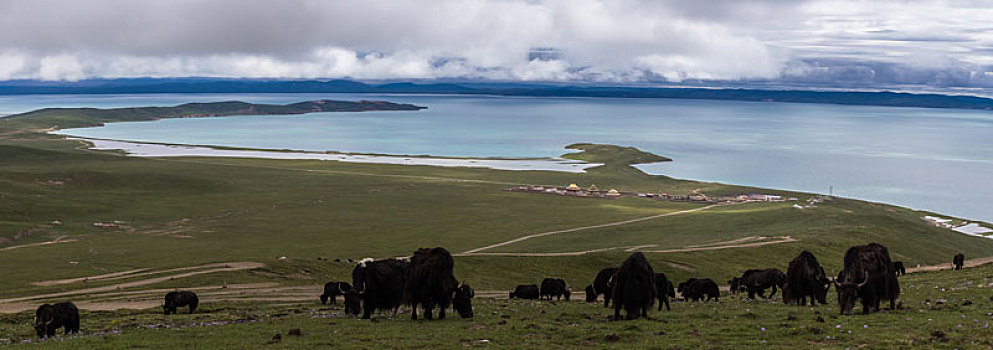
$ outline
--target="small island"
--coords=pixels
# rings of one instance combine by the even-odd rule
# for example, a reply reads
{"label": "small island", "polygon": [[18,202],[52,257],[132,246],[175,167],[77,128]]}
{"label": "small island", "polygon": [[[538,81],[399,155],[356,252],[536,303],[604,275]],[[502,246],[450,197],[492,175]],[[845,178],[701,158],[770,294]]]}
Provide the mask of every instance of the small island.
{"label": "small island", "polygon": [[203,103],[190,103],[167,107],[135,107],[106,109],[90,108],[45,108],[25,113],[8,116],[0,119],[0,130],[62,129],[101,126],[106,123],[115,122],[146,121],[171,118],[191,118],[218,117],[238,115],[288,115],[325,112],[399,111],[415,111],[428,108],[409,104],[404,104],[381,101],[340,101],[323,99],[282,105],[264,104],[256,104],[239,101],[234,101]]}

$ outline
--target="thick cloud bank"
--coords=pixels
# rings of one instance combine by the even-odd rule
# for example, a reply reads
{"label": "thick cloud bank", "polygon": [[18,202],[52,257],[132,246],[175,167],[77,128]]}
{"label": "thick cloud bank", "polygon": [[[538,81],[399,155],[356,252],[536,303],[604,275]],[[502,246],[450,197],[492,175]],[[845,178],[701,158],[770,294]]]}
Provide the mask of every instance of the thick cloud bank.
{"label": "thick cloud bank", "polygon": [[80,80],[85,78],[206,76],[213,77],[398,79],[427,78],[454,78],[538,81],[666,82],[694,80],[732,80],[870,84],[881,83],[968,85],[993,85],[993,12],[982,3],[926,1],[919,2],[891,1],[853,2],[834,0],[796,1],[774,0],[732,1],[546,0],[542,1],[482,0],[473,1],[355,0],[326,1],[308,0],[181,0],[159,1],[123,0],[0,0],[0,79]]}

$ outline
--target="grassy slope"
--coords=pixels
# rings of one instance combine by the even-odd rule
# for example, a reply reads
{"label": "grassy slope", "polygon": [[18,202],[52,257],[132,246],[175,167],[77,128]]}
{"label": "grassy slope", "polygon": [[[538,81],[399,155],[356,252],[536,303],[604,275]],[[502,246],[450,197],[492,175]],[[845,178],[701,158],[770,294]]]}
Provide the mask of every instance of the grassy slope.
{"label": "grassy slope", "polygon": [[[177,267],[213,262],[249,260],[269,263],[273,270],[290,276],[302,268],[318,271],[284,283],[313,284],[330,276],[347,276],[348,266],[327,266],[316,257],[351,259],[405,255],[417,247],[441,245],[457,252],[515,238],[522,235],[647,216],[695,207],[700,205],[629,198],[614,201],[502,192],[511,183],[565,184],[570,182],[645,191],[746,193],[755,189],[678,180],[636,172],[620,173],[611,158],[587,158],[609,164],[585,174],[499,171],[480,169],[354,164],[331,162],[234,159],[135,159],[104,152],[77,150],[78,143],[58,140],[0,140],[0,238],[23,237],[8,245],[41,242],[66,234],[78,242],[0,252],[0,264],[13,267],[0,282],[0,296],[13,296],[45,289],[25,286],[28,281],[82,276],[145,267]],[[681,262],[695,267],[692,271],[675,270],[676,276],[709,275],[723,280],[741,269],[778,261],[780,267],[801,249],[813,249],[832,270],[846,246],[876,240],[890,245],[896,257],[910,264],[944,262],[954,251],[963,250],[969,257],[989,255],[993,241],[977,239],[924,225],[917,213],[905,209],[856,201],[836,200],[814,210],[798,210],[779,204],[750,204],[614,227],[530,240],[493,251],[555,252],[657,243],[660,249],[717,242],[753,235],[792,235],[802,241],[760,248],[652,255],[655,259]],[[534,281],[546,275],[564,276],[578,286],[602,266],[623,260],[622,251],[568,258],[459,257],[459,274],[483,289],[508,289],[520,281]],[[207,276],[175,282],[175,286],[218,283],[221,277]],[[130,230],[93,228],[92,222],[123,220]],[[229,282],[260,280],[257,274],[242,272],[223,276]],[[286,255],[301,265],[288,267],[274,259]],[[619,157],[621,164],[631,163],[629,158]],[[55,219],[63,225],[49,225]]]}
{"label": "grassy slope", "polygon": [[62,129],[95,126],[110,122],[143,121],[167,118],[175,118],[197,116],[260,115],[283,114],[299,114],[315,112],[387,110],[418,110],[424,108],[406,104],[398,104],[374,101],[361,101],[357,102],[322,100],[295,103],[284,105],[256,104],[236,101],[205,103],[191,103],[168,107],[134,107],[107,109],[85,108],[47,108],[6,117],[0,120],[0,133],[6,132],[45,129],[57,126]]}
{"label": "grassy slope", "polygon": [[[701,304],[673,303],[671,312],[651,312],[653,319],[621,322],[607,321],[611,312],[598,304],[579,302],[545,302],[481,299],[475,300],[476,316],[472,321],[452,318],[442,321],[410,322],[405,314],[393,321],[380,315],[373,321],[342,317],[340,306],[321,307],[317,302],[293,304],[224,303],[205,306],[197,315],[162,316],[158,310],[105,312],[83,312],[83,333],[103,333],[33,344],[31,348],[58,349],[93,348],[117,349],[134,348],[233,348],[256,349],[337,348],[448,348],[478,345],[480,340],[488,340],[487,346],[505,348],[564,348],[683,349],[689,348],[740,349],[851,348],[896,349],[909,348],[968,349],[993,347],[989,326],[993,321],[989,311],[993,306],[993,264],[965,270],[915,274],[900,278],[905,309],[868,315],[839,316],[833,291],[829,296],[829,305],[816,307],[786,306],[777,302],[739,300],[726,293],[719,304]],[[20,342],[32,338],[31,312],[0,316],[0,342]],[[289,329],[301,329],[302,337],[286,336]],[[210,326],[210,322],[227,322],[249,321],[245,323]],[[281,334],[281,341],[269,345],[274,334]]]}
{"label": "grassy slope", "polygon": [[[78,149],[81,144],[38,134],[20,134],[0,139],[0,241],[0,247],[40,242],[67,235],[77,242],[0,251],[5,278],[0,279],[0,298],[80,288],[80,284],[33,288],[27,282],[144,268],[181,267],[221,261],[259,261],[269,265],[265,269],[196,276],[160,283],[146,288],[178,288],[225,283],[271,282],[313,285],[329,279],[345,279],[350,265],[316,260],[406,255],[416,247],[441,245],[457,252],[530,234],[654,215],[701,206],[641,199],[601,200],[503,192],[510,184],[596,184],[601,188],[686,194],[694,190],[709,194],[769,193],[807,198],[804,194],[680,180],[643,174],[628,165],[666,159],[632,149],[584,144],[571,146],[587,152],[565,156],[607,164],[582,174],[344,163],[300,160],[220,159],[142,159]],[[656,243],[659,249],[713,243],[753,235],[797,237],[799,242],[755,248],[649,255],[656,267],[678,280],[697,275],[724,280],[746,268],[770,266],[785,268],[785,263],[801,249],[813,250],[830,272],[838,269],[845,247],[876,240],[888,245],[895,258],[913,264],[945,262],[957,250],[972,258],[991,254],[993,241],[966,236],[923,224],[920,212],[860,201],[834,200],[814,209],[798,210],[783,204],[750,204],[532,240],[493,251],[538,252],[568,251]],[[548,276],[564,277],[579,290],[599,268],[619,263],[627,253],[612,251],[576,257],[458,257],[456,274],[481,290],[505,289]],[[519,332],[485,334],[520,347],[532,343],[574,344],[579,334],[613,332],[628,336],[653,327],[654,323],[638,323],[633,330],[597,324],[538,329],[534,338],[519,338]],[[213,330],[189,329],[191,341],[253,345],[261,332],[254,326],[229,326],[216,338]],[[452,322],[436,330],[451,337],[431,336],[413,340],[430,346],[464,338],[465,324]],[[569,303],[562,325],[576,324],[583,314],[599,314],[603,311]],[[0,321],[0,338],[24,333],[22,315]],[[216,305],[208,319],[253,312],[252,307]],[[310,317],[292,318],[284,323],[264,323],[270,327],[297,325],[315,333],[322,323],[309,324]],[[168,341],[138,330],[139,338],[120,337],[122,344],[156,344]],[[123,321],[130,313],[99,315],[90,329],[112,327],[98,322]],[[537,309],[517,307],[511,320],[557,316],[536,314]],[[342,320],[342,332],[368,338],[360,323]],[[708,319],[708,307],[673,316],[693,320]],[[499,302],[486,301],[477,315],[505,312]],[[127,229],[93,228],[92,222],[122,220]],[[282,312],[274,306],[258,306],[257,312],[267,314]],[[417,325],[399,324],[389,332],[408,332]],[[672,268],[665,260],[690,265],[692,270]],[[495,317],[479,321],[497,330]],[[698,345],[696,337],[685,336],[678,341]],[[766,312],[782,315],[785,311],[770,307]],[[730,332],[744,331],[729,321]],[[254,337],[235,337],[241,331]],[[137,318],[151,317],[139,312]]]}

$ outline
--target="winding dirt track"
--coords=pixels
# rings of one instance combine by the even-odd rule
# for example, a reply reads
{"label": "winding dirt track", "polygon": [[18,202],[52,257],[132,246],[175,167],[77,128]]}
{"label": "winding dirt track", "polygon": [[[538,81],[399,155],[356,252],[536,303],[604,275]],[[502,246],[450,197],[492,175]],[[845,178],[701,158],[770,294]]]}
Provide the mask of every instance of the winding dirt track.
{"label": "winding dirt track", "polygon": [[[535,238],[561,234],[593,229],[617,226],[629,224],[653,219],[690,213],[709,209],[720,205],[719,203],[692,209],[654,215],[632,219],[609,223],[585,226],[561,230],[540,233],[529,235],[483,247],[473,249],[454,255],[459,256],[482,255],[501,254],[499,253],[479,253],[483,251],[516,243]],[[549,254],[559,254],[557,255],[546,255],[549,256],[568,256],[570,253],[561,254],[557,253],[546,253]],[[543,256],[541,255],[519,255],[522,256]],[[585,254],[585,252],[581,252],[577,255]],[[609,250],[613,248],[605,248]]]}
{"label": "winding dirt track", "polygon": [[[938,271],[945,270],[949,270],[953,268],[952,263],[943,264],[929,265],[916,267],[906,268],[907,273],[928,272]],[[993,263],[993,257],[985,257],[983,258],[970,259],[964,261],[963,268],[967,268],[974,267],[990,263]]]}
{"label": "winding dirt track", "polygon": [[149,270],[148,268],[140,268],[142,269],[137,269],[93,276],[76,278],[31,282],[30,285],[37,286],[46,286],[93,281],[97,281],[105,279],[109,279],[130,277],[137,273]]}
{"label": "winding dirt track", "polygon": [[67,239],[67,236],[61,236],[51,241],[19,245],[0,248],[0,251],[6,251],[23,248],[49,245],[63,243],[75,242],[75,239]]}
{"label": "winding dirt track", "polygon": [[[263,267],[264,264],[249,262],[235,262],[231,263],[219,263],[155,271],[145,268],[87,277],[33,282],[29,284],[36,286],[47,286],[74,283],[104,280],[113,280],[168,273],[193,270],[201,270],[212,269],[207,271],[198,271],[198,273],[177,275],[177,277],[185,277],[198,274],[226,271],[233,271]],[[217,270],[220,268],[224,270]]]}
{"label": "winding dirt track", "polygon": [[[136,281],[91,288],[80,289],[61,292],[36,295],[4,299],[0,299],[0,304],[20,302],[30,300],[60,298],[63,297],[84,294],[94,294],[120,290],[135,287],[164,282],[174,279],[181,278],[210,273],[221,272],[245,270],[264,267],[264,264],[253,262],[232,262],[228,263],[221,263],[211,264],[182,269],[203,269],[201,270],[150,278]],[[175,269],[165,271],[175,271]]]}
{"label": "winding dirt track", "polygon": [[798,240],[790,236],[777,236],[773,237],[757,236],[753,236],[735,240],[723,242],[715,245],[701,246],[694,246],[685,248],[681,248],[662,250],[644,250],[645,253],[663,253],[686,252],[702,251],[735,248],[748,248],[785,243],[797,242]]}
{"label": "winding dirt track", "polygon": [[664,253],[687,252],[717,250],[735,248],[748,248],[785,243],[797,242],[798,240],[790,236],[777,236],[773,237],[757,236],[752,236],[729,241],[719,242],[711,245],[699,246],[692,246],[684,248],[678,248],[662,250],[645,250],[645,248],[650,248],[656,245],[642,245],[634,246],[601,248],[592,250],[569,252],[533,253],[497,252],[487,252],[465,253],[456,254],[456,256],[504,256],[527,257],[543,257],[576,256],[615,250],[622,250],[626,252],[640,251],[644,253]]}

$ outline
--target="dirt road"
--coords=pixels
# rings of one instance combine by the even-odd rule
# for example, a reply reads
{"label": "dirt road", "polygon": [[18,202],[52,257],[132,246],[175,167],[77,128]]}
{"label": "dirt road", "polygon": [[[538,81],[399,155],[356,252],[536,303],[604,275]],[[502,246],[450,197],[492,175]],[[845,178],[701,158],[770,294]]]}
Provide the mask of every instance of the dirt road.
{"label": "dirt road", "polygon": [[23,248],[32,247],[43,246],[55,244],[64,243],[75,242],[75,239],[68,239],[67,236],[61,236],[51,241],[20,245],[1,248],[0,247],[0,251],[6,251]]}
{"label": "dirt road", "polygon": [[[906,268],[906,273],[928,272],[944,270],[949,270],[953,268],[951,262],[943,264],[929,265],[916,267]],[[993,257],[985,257],[983,258],[970,259],[964,261],[963,268],[967,268],[974,267],[990,263],[993,263]]]}
{"label": "dirt road", "polygon": [[[35,295],[4,299],[0,299],[0,304],[21,302],[32,300],[57,298],[84,294],[95,294],[113,291],[119,291],[124,289],[164,282],[174,279],[210,273],[245,270],[264,267],[264,264],[253,262],[231,262],[229,263],[217,263],[182,269],[202,269],[200,270],[156,277],[135,281],[98,287],[73,290],[62,292]],[[47,283],[57,284],[65,281],[47,281]],[[165,271],[175,271],[176,269]]]}
{"label": "dirt road", "polygon": [[[455,255],[458,256],[483,255],[480,252],[491,249],[512,244],[521,242],[529,239],[593,229],[617,226],[629,224],[653,219],[684,214],[706,210],[720,205],[714,204],[706,206],[692,209],[654,215],[638,218],[614,222],[602,224],[577,227],[568,229],[540,233],[529,235],[506,241],[478,248],[472,249]],[[531,255],[522,255],[526,257]]]}
{"label": "dirt road", "polygon": [[694,246],[662,250],[646,250],[657,245],[643,245],[601,248],[592,250],[569,252],[533,253],[497,252],[487,252],[465,253],[456,254],[456,256],[506,256],[529,257],[583,256],[582,255],[597,253],[615,250],[622,250],[626,252],[640,251],[644,253],[663,253],[684,252],[703,251],[736,248],[746,248],[785,243],[797,242],[798,240],[790,236],[776,236],[772,237],[760,236],[750,236],[745,238],[715,243],[710,245]]}

